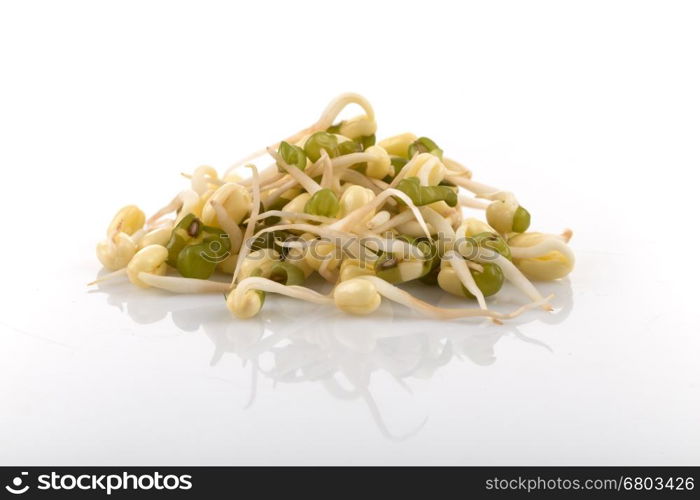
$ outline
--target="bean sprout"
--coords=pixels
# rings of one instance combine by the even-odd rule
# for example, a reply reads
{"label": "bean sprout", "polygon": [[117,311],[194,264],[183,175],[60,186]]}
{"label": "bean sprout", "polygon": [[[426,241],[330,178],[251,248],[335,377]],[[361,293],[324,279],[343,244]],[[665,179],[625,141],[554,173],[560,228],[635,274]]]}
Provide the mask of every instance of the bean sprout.
{"label": "bean sprout", "polygon": [[[201,166],[182,176],[190,180],[190,188],[182,191],[149,217],[133,204],[123,207],[108,226],[106,238],[97,245],[97,257],[110,272],[90,284],[127,278],[136,286],[186,294],[205,293],[225,294],[227,307],[238,319],[257,315],[270,292],[323,305],[332,305],[352,314],[371,314],[384,298],[436,319],[487,318],[496,324],[537,307],[551,311],[550,296],[544,298],[530,280],[555,280],[569,275],[576,259],[568,244],[573,234],[569,228],[558,235],[528,231],[532,218],[513,193],[474,179],[471,169],[443,154],[443,149],[428,137],[406,132],[376,141],[376,116],[370,103],[359,94],[347,93],[336,97],[311,125],[248,155],[221,175],[211,166]],[[447,309],[419,299],[397,285],[417,279],[479,306]],[[508,314],[490,309],[490,297],[498,293],[507,280],[530,301]],[[315,272],[335,286],[329,294],[322,294],[302,284]],[[349,104],[360,106],[363,113],[339,122],[338,116]],[[249,161],[269,155],[274,161],[261,170]],[[235,169],[245,164],[251,176],[241,179]],[[482,211],[482,218],[465,217],[464,209]]]}

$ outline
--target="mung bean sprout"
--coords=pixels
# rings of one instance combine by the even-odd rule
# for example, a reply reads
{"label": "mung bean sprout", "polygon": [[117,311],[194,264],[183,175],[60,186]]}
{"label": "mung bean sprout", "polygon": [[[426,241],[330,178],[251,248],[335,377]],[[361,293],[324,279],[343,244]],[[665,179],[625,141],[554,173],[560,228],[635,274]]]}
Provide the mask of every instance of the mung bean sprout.
{"label": "mung bean sprout", "polygon": [[[246,319],[259,314],[268,293],[335,307],[350,314],[366,315],[378,310],[383,298],[436,319],[487,318],[497,324],[536,307],[551,311],[551,296],[543,297],[533,282],[564,279],[574,268],[575,257],[568,244],[573,232],[567,228],[559,235],[530,231],[532,217],[512,193],[474,179],[471,169],[448,157],[434,139],[408,132],[376,140],[377,124],[373,108],[363,96],[350,93],[334,98],[315,123],[252,153],[220,175],[215,168],[205,165],[183,174],[191,184],[148,218],[138,206],[127,205],[118,211],[108,226],[106,238],[97,245],[97,257],[109,272],[92,284],[124,276],[139,288],[153,287],[175,293],[223,293],[227,309],[237,318]],[[446,308],[421,300],[399,285],[415,281],[437,287],[477,307]],[[529,300],[511,313],[496,312],[490,303],[508,281]],[[316,272],[334,286],[328,294],[310,288],[308,279]],[[337,119],[349,104],[359,105],[364,113],[346,120]],[[267,155],[272,159],[260,171],[252,161]],[[249,178],[236,170],[244,166],[249,168]]]}

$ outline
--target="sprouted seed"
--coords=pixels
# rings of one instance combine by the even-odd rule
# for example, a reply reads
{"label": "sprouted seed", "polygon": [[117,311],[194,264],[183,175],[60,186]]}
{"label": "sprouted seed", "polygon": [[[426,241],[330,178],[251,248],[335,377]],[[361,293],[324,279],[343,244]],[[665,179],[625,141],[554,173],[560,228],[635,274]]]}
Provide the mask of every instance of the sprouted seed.
{"label": "sprouted seed", "polygon": [[[97,257],[110,272],[92,284],[126,276],[137,287],[153,287],[176,293],[223,293],[227,309],[238,319],[258,315],[270,293],[330,306],[355,315],[372,314],[385,298],[427,316],[440,319],[480,317],[499,323],[536,307],[551,311],[550,296],[544,298],[532,282],[562,279],[573,270],[575,258],[568,244],[573,233],[568,228],[558,235],[530,231],[531,214],[512,193],[474,179],[470,169],[445,155],[442,146],[429,137],[406,132],[377,140],[375,114],[368,100],[356,94],[342,94],[330,103],[316,122],[243,158],[221,175],[211,166],[198,166],[191,174],[183,173],[191,184],[148,218],[133,204],[120,209],[108,226],[106,238],[97,245]],[[466,307],[446,309],[419,299],[398,285],[415,280],[464,299]],[[511,313],[496,312],[489,305],[507,280],[529,300]],[[315,272],[334,286],[330,293],[316,292],[306,283]],[[364,113],[342,121],[337,117],[350,104],[359,105]],[[267,155],[266,166],[260,170],[251,162]],[[251,175],[243,179],[237,168],[248,167]]]}

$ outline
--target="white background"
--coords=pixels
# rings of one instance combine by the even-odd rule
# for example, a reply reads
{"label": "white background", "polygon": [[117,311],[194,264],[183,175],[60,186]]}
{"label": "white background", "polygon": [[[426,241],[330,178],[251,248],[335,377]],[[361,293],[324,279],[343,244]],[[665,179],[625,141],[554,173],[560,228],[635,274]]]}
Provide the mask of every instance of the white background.
{"label": "white background", "polygon": [[[0,159],[2,212],[0,350],[0,464],[698,464],[700,460],[700,347],[698,301],[698,170],[700,166],[700,15],[694,2],[354,2],[2,2],[0,9]],[[410,130],[433,138],[448,154],[472,167],[476,179],[514,191],[533,216],[533,229],[554,232],[571,226],[578,265],[568,280],[542,288],[555,293],[556,314],[534,313],[501,328],[470,322],[438,323],[412,317],[404,309],[385,304],[374,318],[356,319],[282,300],[270,300],[258,321],[232,321],[220,297],[179,297],[117,285],[90,291],[85,285],[101,270],[93,251],[116,209],[135,202],[151,213],[188,184],[178,175],[206,163],[223,170],[241,156],[312,123],[330,98],[345,90],[363,93],[375,104],[381,136]],[[286,382],[296,363],[309,365],[306,382]],[[260,367],[255,401],[248,407],[254,362]],[[343,396],[323,377],[334,371]],[[505,292],[504,308],[520,298]]]}

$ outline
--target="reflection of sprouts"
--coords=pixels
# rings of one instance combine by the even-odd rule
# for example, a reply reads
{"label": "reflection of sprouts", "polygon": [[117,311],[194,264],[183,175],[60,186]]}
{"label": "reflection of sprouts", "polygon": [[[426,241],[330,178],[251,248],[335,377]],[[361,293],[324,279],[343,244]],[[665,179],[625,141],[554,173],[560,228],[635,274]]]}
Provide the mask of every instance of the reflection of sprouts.
{"label": "reflection of sprouts", "polygon": [[[330,303],[351,314],[367,314],[377,309],[383,297],[429,317],[444,319],[485,318],[500,323],[536,306],[550,311],[552,307],[530,280],[557,280],[571,273],[575,259],[568,245],[571,230],[559,236],[528,231],[532,218],[513,193],[472,179],[472,171],[444,154],[443,149],[428,137],[405,133],[376,141],[376,117],[368,100],[356,94],[343,94],[330,103],[317,122],[248,156],[245,161],[237,163],[249,177],[243,180],[231,169],[222,176],[211,166],[197,167],[189,177],[191,185],[147,219],[141,210],[131,204],[117,213],[97,251],[99,259],[112,273],[102,277],[100,281],[126,275],[133,284],[181,293],[224,293],[228,309],[238,318],[258,315],[267,292],[326,305]],[[420,300],[396,285],[418,280],[444,290],[479,306],[448,309]],[[489,303],[507,280],[524,294],[530,302],[508,314],[494,311]],[[336,287],[330,294],[321,294],[303,285],[314,272]],[[348,105],[358,105],[363,113],[348,119],[338,119]],[[273,161],[260,170],[248,161],[268,155]],[[486,218],[463,217],[468,209]],[[163,216],[176,212],[169,220]]]}
{"label": "reflection of sprouts", "polygon": [[[192,302],[155,294],[139,293],[124,287],[101,286],[92,292],[105,294],[108,302],[130,316],[136,322],[149,324],[170,317],[174,328],[152,330],[153,334],[203,331],[214,344],[211,362],[214,366],[225,357],[234,355],[242,360],[251,377],[251,389],[240,406],[255,404],[256,393],[269,387],[269,382],[277,387],[293,383],[318,384],[334,397],[364,406],[380,431],[387,439],[402,440],[420,431],[427,417],[417,413],[410,395],[412,382],[430,379],[440,368],[450,363],[473,363],[480,366],[492,365],[496,360],[495,346],[503,337],[508,342],[523,341],[535,348],[550,349],[542,342],[524,336],[517,328],[529,318],[520,318],[500,327],[466,328],[460,322],[446,322],[438,328],[426,327],[426,323],[402,319],[401,305],[394,307],[387,300],[375,316],[349,318],[325,305],[328,298],[322,295],[315,304],[311,301],[266,308],[258,317],[244,321],[227,321],[225,311],[218,315],[217,296],[195,298]],[[396,384],[392,392],[406,391],[409,396],[390,405],[395,408],[398,403],[408,405],[400,410],[402,424],[383,414],[389,395],[379,391],[388,385],[376,383],[378,376],[391,378]],[[560,323],[572,308],[570,283],[565,280],[543,285],[548,293],[555,291],[561,299],[562,311],[540,318],[551,323]],[[283,277],[274,265],[265,271],[273,282]],[[241,290],[260,287],[252,280],[245,283]],[[222,289],[212,291],[218,294],[230,284],[221,282]],[[158,278],[182,279],[158,274]],[[190,280],[196,285],[207,280]],[[404,416],[410,416],[411,423],[405,422]]]}
{"label": "reflection of sprouts", "polygon": [[408,430],[400,433],[395,430],[397,424],[386,420],[382,413],[382,399],[373,387],[374,376],[387,373],[397,384],[397,388],[412,394],[410,385],[411,380],[427,379],[448,363],[469,361],[478,365],[491,365],[495,360],[494,346],[503,336],[512,333],[514,338],[548,349],[546,345],[526,337],[513,328],[498,329],[491,332],[467,330],[457,325],[447,325],[439,329],[412,328],[410,323],[402,323],[400,329],[362,328],[362,323],[348,331],[342,318],[331,316],[323,322],[328,326],[320,332],[312,328],[313,322],[319,320],[317,316],[290,322],[285,316],[273,315],[263,320],[242,323],[233,330],[213,330],[204,327],[217,348],[212,360],[218,361],[227,353],[234,353],[249,364],[251,372],[251,388],[246,407],[254,404],[262,375],[276,386],[280,384],[319,383],[334,397],[346,401],[360,401],[366,405],[377,427],[386,438],[396,442],[407,439],[421,430],[427,422],[427,417],[418,417]]}

